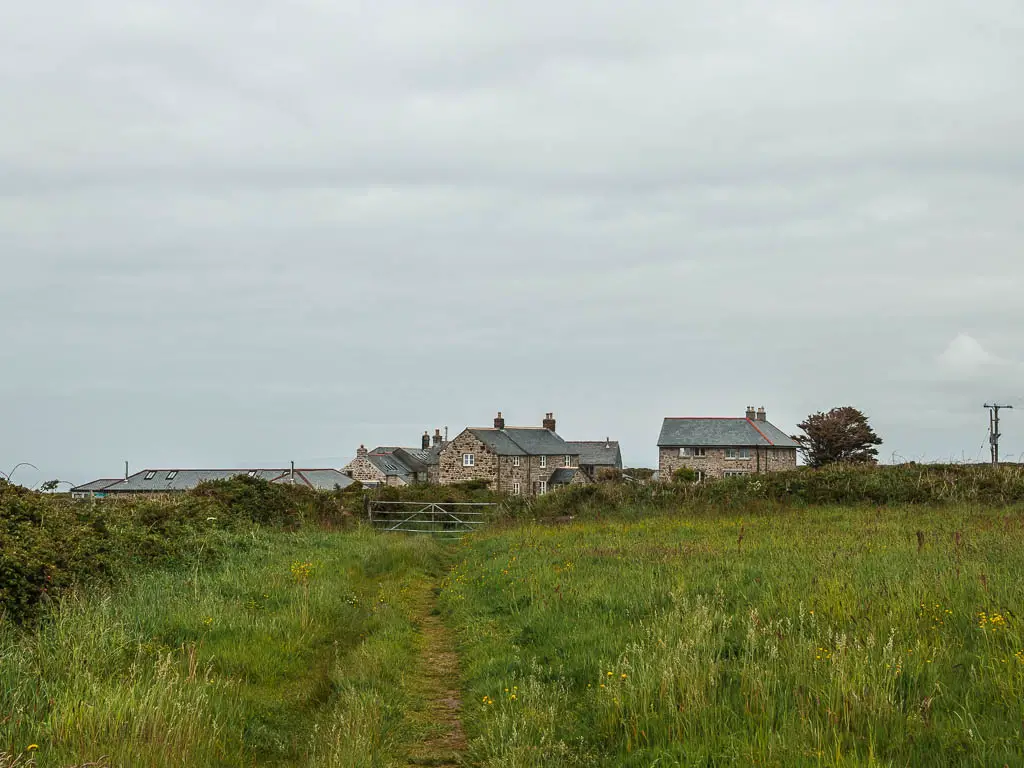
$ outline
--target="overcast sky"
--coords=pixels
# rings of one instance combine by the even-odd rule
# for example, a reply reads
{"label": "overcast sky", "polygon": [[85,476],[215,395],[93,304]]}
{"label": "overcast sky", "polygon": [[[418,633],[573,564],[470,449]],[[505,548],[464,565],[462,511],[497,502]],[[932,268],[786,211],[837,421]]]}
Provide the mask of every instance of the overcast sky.
{"label": "overcast sky", "polygon": [[864,409],[883,438],[883,459],[974,460],[987,456],[985,402],[997,399],[1019,406],[1004,419],[1004,455],[1024,460],[1024,10],[1019,0],[865,2],[668,0],[448,1],[41,0],[7,6],[0,29],[0,472],[26,460],[15,479],[83,481],[146,466],[344,465],[360,444],[416,444],[424,429],[488,424],[500,408],[510,424],[536,424],[551,410],[565,439],[619,438],[628,464],[653,465],[662,416],[742,414],[747,404],[767,406],[769,419],[788,432],[809,412],[850,404]]}

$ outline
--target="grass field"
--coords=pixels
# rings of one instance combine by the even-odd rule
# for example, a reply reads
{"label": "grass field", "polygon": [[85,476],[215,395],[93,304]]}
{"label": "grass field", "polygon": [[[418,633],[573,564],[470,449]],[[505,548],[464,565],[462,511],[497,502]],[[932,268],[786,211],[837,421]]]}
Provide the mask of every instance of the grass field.
{"label": "grass field", "polygon": [[409,740],[422,739],[431,728],[417,713],[424,708],[416,687],[419,638],[414,623],[429,601],[430,590],[442,571],[443,553],[428,540],[384,538],[365,533],[265,533],[252,547],[210,570],[182,570],[151,573],[106,595],[67,598],[58,613],[29,635],[8,627],[0,638],[0,748],[42,766],[62,766],[107,758],[103,764],[114,766],[233,766],[256,765],[365,766],[388,764]]}
{"label": "grass field", "polygon": [[713,515],[623,523],[515,527],[468,543],[445,585],[441,603],[462,640],[471,764],[489,766],[618,765],[1024,765],[1024,547],[1022,514],[961,507],[938,510],[818,508],[764,516]]}
{"label": "grass field", "polygon": [[[769,514],[703,513],[555,526],[511,523],[447,547],[429,541],[357,532],[254,533],[252,546],[215,564],[151,572],[105,591],[70,598],[31,631],[0,624],[0,754],[0,764],[66,766],[106,757],[107,766],[308,766],[473,765],[484,766],[867,765],[1024,766],[1024,510],[949,506],[942,508],[805,508]],[[459,690],[465,742],[443,738],[436,702]],[[440,645],[458,650],[459,668],[441,659]]]}

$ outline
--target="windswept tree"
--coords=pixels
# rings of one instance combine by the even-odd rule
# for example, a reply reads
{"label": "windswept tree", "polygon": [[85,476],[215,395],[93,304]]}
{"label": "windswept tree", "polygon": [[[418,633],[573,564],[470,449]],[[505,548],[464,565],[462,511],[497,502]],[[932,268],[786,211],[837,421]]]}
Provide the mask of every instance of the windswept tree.
{"label": "windswept tree", "polygon": [[805,433],[793,436],[806,463],[812,467],[821,467],[835,463],[877,464],[877,446],[882,444],[882,440],[871,427],[865,414],[852,406],[834,408],[827,413],[821,412],[810,415],[797,426]]}

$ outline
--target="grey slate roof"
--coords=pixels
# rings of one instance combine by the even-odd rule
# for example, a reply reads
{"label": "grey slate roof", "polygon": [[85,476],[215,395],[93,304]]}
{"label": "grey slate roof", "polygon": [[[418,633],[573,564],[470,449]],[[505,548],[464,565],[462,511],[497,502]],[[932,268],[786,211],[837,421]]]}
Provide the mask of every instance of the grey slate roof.
{"label": "grey slate roof", "polygon": [[554,471],[549,481],[550,485],[567,485],[571,483],[576,473],[581,470],[575,468],[561,468]]}
{"label": "grey slate roof", "polygon": [[440,454],[449,443],[447,440],[431,446],[427,452],[423,462],[430,465],[438,465],[440,461]]}
{"label": "grey slate roof", "polygon": [[528,454],[521,448],[508,436],[504,430],[477,428],[471,428],[469,431],[496,454],[501,455],[523,456]]}
{"label": "grey slate roof", "polygon": [[429,449],[415,448],[400,448],[394,453],[404,460],[406,456],[410,457],[413,461],[425,465],[429,463],[431,453]]}
{"label": "grey slate roof", "polygon": [[[142,470],[101,490],[111,493],[154,493],[181,492],[191,490],[203,482],[228,479],[239,476],[251,476],[271,482],[288,483],[291,469],[278,469],[229,469],[225,470],[187,469],[152,469]],[[335,486],[345,488],[354,481],[336,469],[295,469],[295,483],[320,490],[333,490]],[[83,490],[85,486],[74,489]]]}
{"label": "grey slate roof", "polygon": [[369,453],[366,458],[379,470],[386,475],[391,476],[395,476],[411,482],[414,471],[397,457],[394,453]]}
{"label": "grey slate roof", "polygon": [[659,447],[687,447],[691,446],[718,447],[751,447],[760,446],[797,447],[796,443],[778,428],[766,421],[754,421],[743,418],[665,418],[658,442]]}
{"label": "grey slate roof", "polygon": [[565,441],[554,432],[543,428],[509,427],[504,429],[484,428],[470,428],[471,432],[494,452],[499,455],[526,455],[535,456],[576,455]]}
{"label": "grey slate roof", "polygon": [[118,483],[123,482],[121,478],[108,479],[99,479],[83,485],[72,488],[71,493],[88,492],[98,492]]}
{"label": "grey slate roof", "polygon": [[570,454],[579,455],[579,464],[582,465],[622,467],[620,447],[618,441],[567,441]]}

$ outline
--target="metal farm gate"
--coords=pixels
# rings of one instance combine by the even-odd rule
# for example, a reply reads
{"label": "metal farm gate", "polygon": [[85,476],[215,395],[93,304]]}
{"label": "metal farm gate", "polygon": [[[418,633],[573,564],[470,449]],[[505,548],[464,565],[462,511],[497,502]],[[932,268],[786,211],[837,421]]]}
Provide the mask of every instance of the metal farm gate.
{"label": "metal farm gate", "polygon": [[368,520],[373,527],[383,532],[400,532],[435,535],[441,538],[459,538],[485,524],[487,513],[497,504],[489,503],[446,503],[379,501],[368,499],[366,505]]}

